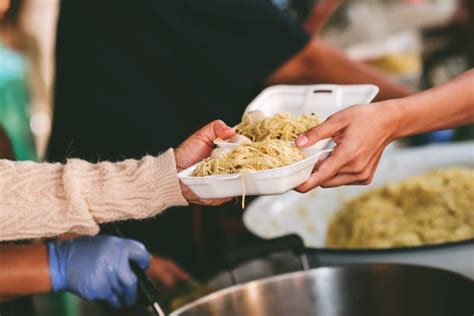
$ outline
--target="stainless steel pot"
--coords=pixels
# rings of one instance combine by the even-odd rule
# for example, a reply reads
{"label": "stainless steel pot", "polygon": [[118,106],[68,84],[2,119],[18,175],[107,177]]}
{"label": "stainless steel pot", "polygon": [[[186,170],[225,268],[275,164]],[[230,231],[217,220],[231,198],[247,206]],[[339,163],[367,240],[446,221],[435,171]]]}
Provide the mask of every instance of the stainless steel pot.
{"label": "stainless steel pot", "polygon": [[194,316],[218,315],[235,316],[280,316],[318,315],[329,316],[368,316],[375,315],[392,316],[419,315],[442,316],[472,315],[474,311],[474,285],[472,280],[448,271],[418,266],[381,264],[375,265],[328,267],[286,274],[231,287],[214,293],[204,297],[175,311],[170,315]]}

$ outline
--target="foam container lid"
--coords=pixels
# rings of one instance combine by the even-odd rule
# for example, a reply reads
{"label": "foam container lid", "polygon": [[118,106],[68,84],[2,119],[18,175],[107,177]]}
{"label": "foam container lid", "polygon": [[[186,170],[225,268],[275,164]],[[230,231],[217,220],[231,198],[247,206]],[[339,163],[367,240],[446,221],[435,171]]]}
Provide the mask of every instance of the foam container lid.
{"label": "foam container lid", "polygon": [[[178,177],[200,198],[223,198],[244,195],[267,195],[280,194],[288,191],[303,183],[309,178],[314,167],[317,162],[326,158],[334,145],[329,138],[302,150],[306,159],[285,167],[239,174],[228,174],[199,177],[191,176],[197,164],[179,173]],[[287,112],[293,115],[315,113],[323,121],[336,112],[352,105],[371,102],[379,90],[377,86],[371,85],[340,85],[323,84],[319,85],[277,85],[265,89],[248,105],[244,113],[256,110],[260,110],[269,117],[280,112]]]}

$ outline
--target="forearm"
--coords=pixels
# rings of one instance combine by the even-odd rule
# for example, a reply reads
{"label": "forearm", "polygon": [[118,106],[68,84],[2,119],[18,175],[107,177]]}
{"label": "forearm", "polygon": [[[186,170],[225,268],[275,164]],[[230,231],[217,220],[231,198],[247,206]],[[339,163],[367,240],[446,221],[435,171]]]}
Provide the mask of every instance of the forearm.
{"label": "forearm", "polygon": [[48,263],[47,251],[45,245],[19,245],[17,246],[0,246],[0,297],[12,297],[35,294],[46,293],[51,291],[51,286]]}
{"label": "forearm", "polygon": [[79,160],[68,160],[67,164],[41,164],[30,162],[13,162],[0,160],[0,240],[24,239],[54,236],[68,232],[89,235],[99,233],[98,223],[130,219],[139,219],[154,216],[167,207],[187,204],[182,195],[176,173],[176,167],[173,153],[171,150],[158,157],[147,156],[141,160],[128,160],[116,163],[105,162],[94,164]]}
{"label": "forearm", "polygon": [[372,84],[377,85],[380,89],[380,93],[375,100],[382,100],[400,98],[410,95],[415,92],[400,84],[394,82],[388,79],[382,74],[370,67],[351,60],[341,52],[319,40],[315,40],[308,44],[303,50],[275,72],[268,80],[268,84],[309,84],[322,82],[326,83],[345,84]]}
{"label": "forearm", "polygon": [[386,101],[388,107],[393,108],[393,112],[396,117],[397,126],[394,138],[398,138],[435,130],[450,128],[474,123],[474,70],[470,70],[464,74],[445,84],[406,98],[390,101]]}
{"label": "forearm", "polygon": [[355,62],[349,59],[345,54],[321,41],[317,41],[316,45],[319,51],[320,58],[314,66],[314,73],[315,79],[325,82],[344,84],[372,84],[376,85],[380,88],[380,92],[375,100],[382,100],[400,98],[413,94],[415,92],[410,89],[389,79],[384,75],[370,66]]}
{"label": "forearm", "polygon": [[321,30],[326,24],[336,10],[343,4],[344,0],[324,0],[318,2],[314,6],[309,16],[304,24],[304,28],[308,33],[313,35],[318,34]]}

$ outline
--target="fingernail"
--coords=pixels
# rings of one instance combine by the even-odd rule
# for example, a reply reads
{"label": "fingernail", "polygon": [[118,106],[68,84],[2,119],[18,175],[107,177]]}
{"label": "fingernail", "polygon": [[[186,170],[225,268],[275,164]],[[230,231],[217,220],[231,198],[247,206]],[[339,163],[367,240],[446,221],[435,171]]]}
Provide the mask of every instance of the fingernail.
{"label": "fingernail", "polygon": [[296,139],[296,145],[300,147],[305,146],[309,141],[309,139],[304,135],[300,136]]}
{"label": "fingernail", "polygon": [[231,133],[231,132],[235,132],[233,128],[229,127],[223,127],[221,130],[221,134],[223,135],[227,135]]}
{"label": "fingernail", "polygon": [[217,128],[222,132],[227,132],[231,130],[233,130],[233,128],[228,126],[229,125],[227,125],[222,121],[218,121]]}
{"label": "fingernail", "polygon": [[223,128],[227,126],[222,120],[218,120],[216,121],[214,126],[217,126],[219,128]]}

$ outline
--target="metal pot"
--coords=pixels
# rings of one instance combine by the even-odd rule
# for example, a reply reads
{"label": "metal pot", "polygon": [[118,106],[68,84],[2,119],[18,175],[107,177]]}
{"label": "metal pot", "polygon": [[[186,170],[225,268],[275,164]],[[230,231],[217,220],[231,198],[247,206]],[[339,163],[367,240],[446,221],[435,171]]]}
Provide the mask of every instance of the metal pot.
{"label": "metal pot", "polygon": [[299,315],[348,316],[369,316],[374,315],[392,316],[418,315],[443,316],[471,315],[474,311],[474,282],[460,275],[446,271],[432,268],[404,265],[383,264],[375,265],[328,267],[285,274],[227,288],[204,297],[175,311],[171,315],[190,316],[194,315],[259,316]]}

